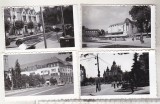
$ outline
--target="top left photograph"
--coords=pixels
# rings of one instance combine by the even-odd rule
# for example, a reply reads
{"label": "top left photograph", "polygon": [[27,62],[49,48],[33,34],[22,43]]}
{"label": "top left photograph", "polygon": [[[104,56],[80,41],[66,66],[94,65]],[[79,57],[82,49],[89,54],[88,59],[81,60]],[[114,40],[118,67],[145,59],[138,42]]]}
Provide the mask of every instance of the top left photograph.
{"label": "top left photograph", "polygon": [[37,49],[54,48],[58,48],[75,47],[74,29],[73,6],[74,5],[63,5],[59,6],[48,6],[40,7],[42,6],[30,7],[4,7],[4,17],[5,37],[5,42],[6,50],[20,50]]}

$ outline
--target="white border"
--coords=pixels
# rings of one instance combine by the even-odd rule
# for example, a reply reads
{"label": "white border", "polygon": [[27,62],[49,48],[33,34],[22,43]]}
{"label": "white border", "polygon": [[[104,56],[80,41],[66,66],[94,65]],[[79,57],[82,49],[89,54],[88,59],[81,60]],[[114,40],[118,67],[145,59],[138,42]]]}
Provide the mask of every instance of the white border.
{"label": "white border", "polygon": [[[74,51],[59,51],[60,52],[72,52],[73,60],[73,77],[74,83],[73,81],[74,89],[73,88],[74,92],[73,94],[65,94],[51,95],[47,95],[31,96],[23,96],[9,97],[5,97],[6,102],[7,101],[23,101],[38,100],[53,100],[68,99],[78,99],[79,97],[78,85],[77,70],[76,52]],[[42,54],[53,53],[58,53],[58,51],[57,52],[40,52],[36,53],[38,52],[26,53],[8,53],[1,55],[3,57],[5,55],[13,55],[28,54],[39,54],[44,53]],[[3,75],[4,73],[4,64],[2,65],[3,69],[2,67],[3,71]],[[4,78],[3,80],[3,84],[2,86],[4,90]],[[3,93],[4,95],[5,96],[5,89]],[[2,62],[4,62],[3,60]]]}
{"label": "white border", "polygon": [[[149,69],[150,67],[149,71],[150,85],[150,94],[146,94],[132,95],[107,95],[91,96],[80,96],[80,99],[130,99],[145,98],[157,98],[157,89],[156,84],[157,86],[156,81],[156,70],[155,55],[155,51],[153,50],[147,51],[144,50],[140,51],[105,51],[101,52],[103,51],[99,52],[98,51],[92,52],[91,51],[85,52],[80,52],[79,55],[83,53],[83,54],[88,53],[124,53],[128,52],[131,53],[138,52],[136,53],[143,52],[149,52]],[[80,64],[80,59],[79,62]],[[79,74],[80,76],[80,73]]]}
{"label": "white border", "polygon": [[[73,18],[74,32],[74,39],[75,47],[64,47],[60,48],[62,47],[58,48],[45,48],[47,49],[43,48],[39,49],[34,49],[20,50],[13,50],[15,49],[8,50],[5,45],[5,34],[4,34],[5,32],[3,32],[4,43],[2,44],[4,44],[3,49],[5,52],[18,52],[31,51],[35,51],[39,52],[47,50],[57,50],[61,51],[66,50],[77,50],[79,46],[78,40],[79,38],[79,33],[78,29],[79,31],[78,16],[78,8],[77,4],[59,4],[55,5],[56,4],[52,5],[46,5],[32,6],[5,6],[1,7],[1,8],[3,15],[2,14],[3,20],[3,29],[4,27],[4,8],[9,7],[39,7],[52,6],[50,7],[54,6],[58,6],[65,5],[63,6],[68,5],[72,5],[73,7]],[[4,29],[2,30],[4,31]]]}
{"label": "white border", "polygon": [[[151,49],[155,49],[155,5],[147,4],[113,4],[115,5],[107,4],[81,4],[80,13],[80,18],[81,24],[80,22],[81,29],[80,27],[81,33],[80,41],[81,45],[81,50],[85,51],[92,50],[142,50],[142,49],[146,50]],[[148,48],[143,47],[145,48],[95,48],[87,47],[83,48],[82,45],[83,44],[82,39],[82,24],[83,26],[82,21],[83,18],[82,17],[82,12],[83,6],[146,6],[146,5],[151,7],[151,46],[152,47]]]}

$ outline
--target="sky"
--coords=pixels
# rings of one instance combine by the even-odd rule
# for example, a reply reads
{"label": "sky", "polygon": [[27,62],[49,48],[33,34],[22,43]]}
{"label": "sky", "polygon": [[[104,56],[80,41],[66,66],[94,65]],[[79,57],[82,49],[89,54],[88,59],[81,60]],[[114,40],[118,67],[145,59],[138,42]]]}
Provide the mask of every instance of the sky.
{"label": "sky", "polygon": [[48,59],[55,56],[56,57],[64,61],[66,57],[70,56],[70,54],[62,54],[60,55],[56,53],[44,53],[46,54],[43,53],[39,54],[26,54],[12,55],[8,55],[8,64],[9,68],[14,67],[15,67],[15,63],[18,58],[18,61],[20,64],[21,65],[34,62],[37,61],[45,59]]}
{"label": "sky", "polygon": [[109,25],[110,25],[118,23],[124,22],[126,18],[128,18],[132,20],[131,15],[130,17],[129,12],[131,8],[131,6],[83,6],[82,9],[82,25],[90,29],[104,29],[106,32]]}
{"label": "sky", "polygon": [[[99,58],[99,64],[100,74],[102,78],[104,71],[105,70],[107,69],[107,65],[110,70],[113,63],[114,60],[116,63],[116,65],[120,65],[121,66],[121,70],[124,72],[127,71],[131,71],[131,67],[133,64],[133,59],[134,53],[131,53],[120,55],[116,53],[115,54],[113,53],[100,53],[98,54]],[[84,57],[81,57],[80,62],[85,68],[86,70],[86,76],[89,77],[97,77],[98,72],[97,67],[98,66],[94,64],[98,62],[97,61],[95,58],[90,58],[94,56],[91,55],[89,56],[88,56],[85,58]],[[95,53],[94,55],[96,55]],[[87,58],[89,58],[87,59],[86,59]]]}

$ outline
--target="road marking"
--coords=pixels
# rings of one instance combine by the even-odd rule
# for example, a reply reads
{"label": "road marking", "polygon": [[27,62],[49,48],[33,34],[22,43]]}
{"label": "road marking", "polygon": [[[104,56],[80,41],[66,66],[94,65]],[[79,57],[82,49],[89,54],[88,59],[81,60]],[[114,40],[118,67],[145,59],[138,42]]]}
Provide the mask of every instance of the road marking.
{"label": "road marking", "polygon": [[46,90],[36,93],[29,95],[26,96],[31,96],[35,95],[48,91],[58,88],[60,87],[56,87],[51,89]]}

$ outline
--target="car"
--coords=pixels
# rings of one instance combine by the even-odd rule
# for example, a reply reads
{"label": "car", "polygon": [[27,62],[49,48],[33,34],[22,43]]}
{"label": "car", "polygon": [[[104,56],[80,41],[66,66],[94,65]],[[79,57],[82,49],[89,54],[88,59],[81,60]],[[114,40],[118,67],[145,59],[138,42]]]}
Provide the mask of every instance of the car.
{"label": "car", "polygon": [[60,86],[64,86],[66,84],[63,82],[61,82],[56,85]]}

